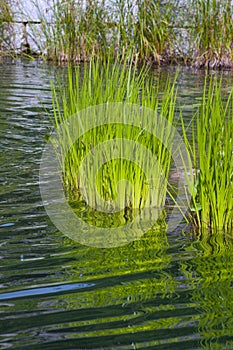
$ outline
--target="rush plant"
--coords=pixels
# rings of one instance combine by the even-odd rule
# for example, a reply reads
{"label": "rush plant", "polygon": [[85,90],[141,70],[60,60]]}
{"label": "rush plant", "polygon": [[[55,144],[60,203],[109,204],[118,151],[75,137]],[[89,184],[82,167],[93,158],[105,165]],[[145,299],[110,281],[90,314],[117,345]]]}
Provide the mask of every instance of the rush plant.
{"label": "rush plant", "polygon": [[[37,8],[43,34],[43,39],[40,44],[40,51],[45,52],[48,59],[60,62],[70,62],[89,61],[94,56],[103,59],[110,56],[114,57],[123,55],[128,52],[140,58],[141,62],[150,59],[158,64],[164,59],[170,59],[173,47],[174,31],[171,25],[172,18],[174,17],[174,4],[169,2],[141,0],[134,1],[132,0],[127,1],[119,0],[114,1],[98,0],[91,0],[83,1],[79,0],[57,1],[53,0],[49,1],[46,13],[38,0],[31,0]],[[40,33],[35,33],[35,37],[40,37]]]}
{"label": "rush plant", "polygon": [[171,25],[173,18],[175,12],[173,6],[175,5],[171,2],[163,1],[142,1],[138,0],[137,2],[138,8],[137,21],[135,25],[135,43],[138,49],[138,53],[142,59],[151,57],[158,65],[162,60],[162,59],[167,61],[171,58],[172,54],[175,35],[174,31]]}
{"label": "rush plant", "polygon": [[[221,89],[221,83],[215,79],[211,79],[208,85],[206,80],[206,82],[202,98],[202,104],[197,114],[196,126],[193,123],[193,136],[192,145],[189,144],[190,156],[193,160],[195,177],[192,177],[193,182],[189,184],[192,195],[192,221],[199,232],[213,232],[221,230],[232,233],[233,225],[233,120],[232,116],[233,98],[233,89],[227,98],[223,96]],[[187,167],[186,173],[194,170]]]}
{"label": "rush plant", "polygon": [[[91,106],[99,106],[113,102],[122,102],[135,104],[153,109],[154,113],[154,120],[151,120],[150,125],[156,127],[156,119],[159,112],[163,120],[167,119],[171,127],[174,116],[174,109],[176,97],[175,84],[167,84],[165,94],[161,100],[158,96],[158,90],[154,87],[152,76],[148,74],[148,67],[142,67],[139,72],[137,67],[130,62],[122,64],[120,59],[114,62],[110,60],[102,61],[93,59],[83,66],[68,70],[68,79],[66,87],[57,90],[53,86],[53,95],[54,109],[53,122],[58,132],[58,139],[53,141],[59,145],[58,153],[61,164],[63,175],[63,185],[69,197],[84,200],[95,205],[98,201],[96,188],[102,199],[110,205],[115,206],[112,210],[117,210],[117,206],[132,209],[139,209],[143,208],[148,197],[149,190],[147,177],[156,179],[156,185],[153,189],[153,198],[149,198],[149,203],[153,202],[160,208],[164,206],[166,197],[167,183],[171,162],[171,154],[158,138],[151,133],[142,128],[122,123],[114,123],[93,127],[83,135],[73,144],[69,146],[69,152],[67,153],[67,144],[71,138],[69,129],[59,133],[59,126],[77,113],[81,113]],[[115,159],[109,151],[108,142],[115,142],[118,148],[124,147],[124,154],[129,155],[133,153],[133,161],[124,156]],[[81,189],[79,174],[80,165],[84,167],[84,174],[86,178],[81,181],[88,182],[84,192]],[[165,123],[160,123],[163,140],[171,136],[171,128],[167,127]],[[104,160],[98,154],[98,145],[106,144],[104,152]],[[145,149],[150,151],[154,158],[154,162],[150,162],[145,153]],[[92,166],[85,166],[85,159],[87,155],[91,155]],[[88,129],[88,125],[83,125],[75,125],[76,131],[79,136],[80,128]],[[124,186],[120,186],[120,194],[118,186],[120,181],[124,181]],[[96,178],[95,182],[89,184],[88,180]],[[122,139],[129,141],[120,143]],[[103,164],[100,168],[98,164]]]}
{"label": "rush plant", "polygon": [[12,5],[10,0],[0,0],[0,55],[2,50],[2,52],[4,52],[8,51],[12,46],[12,41],[11,43],[12,35],[12,30],[13,32],[12,25],[13,16],[12,9]]}
{"label": "rush plant", "polygon": [[232,23],[233,9],[231,0],[192,0],[192,3],[194,23],[193,30],[191,34],[194,40],[195,46],[195,50],[193,60],[196,67],[205,67],[214,68],[233,67],[232,45],[233,39]]}

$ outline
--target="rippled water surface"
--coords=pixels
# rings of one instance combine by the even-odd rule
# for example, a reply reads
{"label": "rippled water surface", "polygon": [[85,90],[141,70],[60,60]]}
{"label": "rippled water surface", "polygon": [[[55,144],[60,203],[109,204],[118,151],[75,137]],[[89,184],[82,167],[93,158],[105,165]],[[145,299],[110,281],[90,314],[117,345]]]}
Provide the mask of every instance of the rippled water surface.
{"label": "rippled water surface", "polygon": [[[144,235],[140,240],[118,248],[106,249],[90,248],[71,241],[58,232],[47,216],[41,200],[38,181],[40,159],[45,142],[45,135],[50,131],[50,123],[47,112],[52,110],[50,81],[63,70],[36,62],[17,61],[0,65],[0,239],[0,349],[25,350],[99,349],[233,349],[233,245],[230,239],[219,234],[199,243],[188,234],[183,234],[181,229],[167,235],[163,224]],[[181,71],[178,79],[179,93],[178,98],[188,121],[199,99],[205,74],[186,69]],[[232,87],[233,73],[228,72],[224,77],[226,92]]]}

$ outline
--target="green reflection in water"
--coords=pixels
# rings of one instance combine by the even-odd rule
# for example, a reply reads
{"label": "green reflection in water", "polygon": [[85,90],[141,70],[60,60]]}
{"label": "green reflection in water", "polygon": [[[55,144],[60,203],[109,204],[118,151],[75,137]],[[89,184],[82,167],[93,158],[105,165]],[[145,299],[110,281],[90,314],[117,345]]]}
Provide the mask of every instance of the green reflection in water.
{"label": "green reflection in water", "polygon": [[[187,263],[181,262],[181,270],[185,275],[188,281],[188,285],[191,290],[191,300],[196,306],[200,315],[198,326],[198,331],[202,337],[201,348],[210,349],[228,349],[232,348],[233,344],[232,336],[233,332],[233,290],[232,286],[233,276],[233,240],[225,235],[216,233],[211,236],[207,235],[199,242],[193,243],[192,248],[197,253],[192,261],[192,266]],[[190,251],[190,247],[186,250]]]}
{"label": "green reflection in water", "polygon": [[[72,323],[72,327],[77,327],[76,337],[85,343],[84,337],[91,345],[94,338],[102,339],[104,346],[108,344],[107,337],[113,336],[120,340],[120,344],[129,344],[129,339],[133,339],[138,348],[163,344],[164,336],[159,334],[173,328],[174,333],[169,341],[172,343],[180,341],[181,335],[174,330],[183,319],[183,315],[176,312],[176,307],[172,303],[178,282],[171,273],[167,270],[172,260],[172,256],[166,252],[170,246],[166,233],[165,212],[163,217],[139,240],[124,246],[108,249],[103,249],[77,246],[77,251],[80,263],[75,262],[69,268],[69,278],[75,280],[89,281],[96,283],[96,288],[87,292],[81,290],[78,294],[65,295],[63,301],[67,310],[75,310],[78,304],[80,315],[85,315],[84,319],[77,317],[76,321]],[[66,237],[63,245],[75,244]],[[111,339],[111,345],[115,345],[115,340]],[[87,316],[91,313],[92,317]],[[80,254],[80,248],[83,254]]]}

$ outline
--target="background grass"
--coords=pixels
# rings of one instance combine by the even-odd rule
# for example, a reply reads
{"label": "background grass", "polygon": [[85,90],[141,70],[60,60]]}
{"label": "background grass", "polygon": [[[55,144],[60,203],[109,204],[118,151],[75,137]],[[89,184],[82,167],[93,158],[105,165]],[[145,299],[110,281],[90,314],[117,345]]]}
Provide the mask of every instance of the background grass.
{"label": "background grass", "polygon": [[[51,0],[45,13],[41,8],[38,0],[32,0],[38,10],[44,37],[40,44],[41,51],[46,53],[47,58],[60,62],[75,61],[85,61],[97,56],[103,59],[107,56],[115,57],[123,55],[127,52],[133,53],[141,62],[150,61],[156,64],[176,62],[192,63],[195,67],[226,68],[232,67],[232,52],[233,32],[232,28],[233,6],[230,0],[190,0],[185,3],[180,0],[165,1],[139,0],[130,0],[126,1],[120,0],[113,1],[99,0],[87,0],[84,7],[84,2],[80,0],[57,1]],[[48,17],[48,12],[53,15]],[[37,33],[37,37],[41,34]]]}
{"label": "background grass", "polygon": [[194,56],[195,67],[209,67],[211,68],[233,67],[232,61],[233,29],[233,5],[231,0],[197,0],[193,1],[194,27],[190,35],[194,38],[195,45]]}
{"label": "background grass", "polygon": [[0,54],[3,54],[10,50],[12,42],[11,42],[13,30],[12,23],[11,23],[13,19],[13,13],[12,4],[10,0],[0,0]]}
{"label": "background grass", "polygon": [[201,234],[223,230],[232,234],[233,224],[233,120],[232,116],[233,98],[233,89],[227,98],[222,94],[221,87],[221,83],[215,79],[211,79],[205,86],[202,98],[202,104],[196,115],[196,128],[193,123],[193,137],[191,146],[188,142],[183,127],[183,133],[186,140],[187,146],[190,151],[190,158],[193,162],[189,164],[195,168],[186,167],[186,173],[190,172],[194,173],[189,188],[192,194],[192,219],[194,226]]}

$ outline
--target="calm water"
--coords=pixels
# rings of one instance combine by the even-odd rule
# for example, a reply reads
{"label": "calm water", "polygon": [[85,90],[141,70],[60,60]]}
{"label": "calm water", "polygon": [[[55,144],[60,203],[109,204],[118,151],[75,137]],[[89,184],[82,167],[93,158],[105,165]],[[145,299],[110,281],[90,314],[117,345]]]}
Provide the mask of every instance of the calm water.
{"label": "calm water", "polygon": [[[62,69],[32,62],[17,61],[13,63],[0,65],[0,224],[0,349],[26,350],[99,349],[233,349],[233,242],[220,236],[198,243],[188,233],[183,235],[181,229],[168,235],[161,227],[147,233],[141,240],[119,248],[105,249],[90,248],[71,241],[58,232],[47,216],[41,200],[38,181],[39,162],[44,145],[44,137],[49,132],[50,122],[44,108],[51,110],[50,80],[57,74],[62,73]],[[193,105],[199,103],[200,92],[203,85],[204,74],[185,69],[180,74],[178,80],[180,101],[188,120],[192,113]],[[226,73],[224,77],[226,92],[233,85],[233,73]]]}

